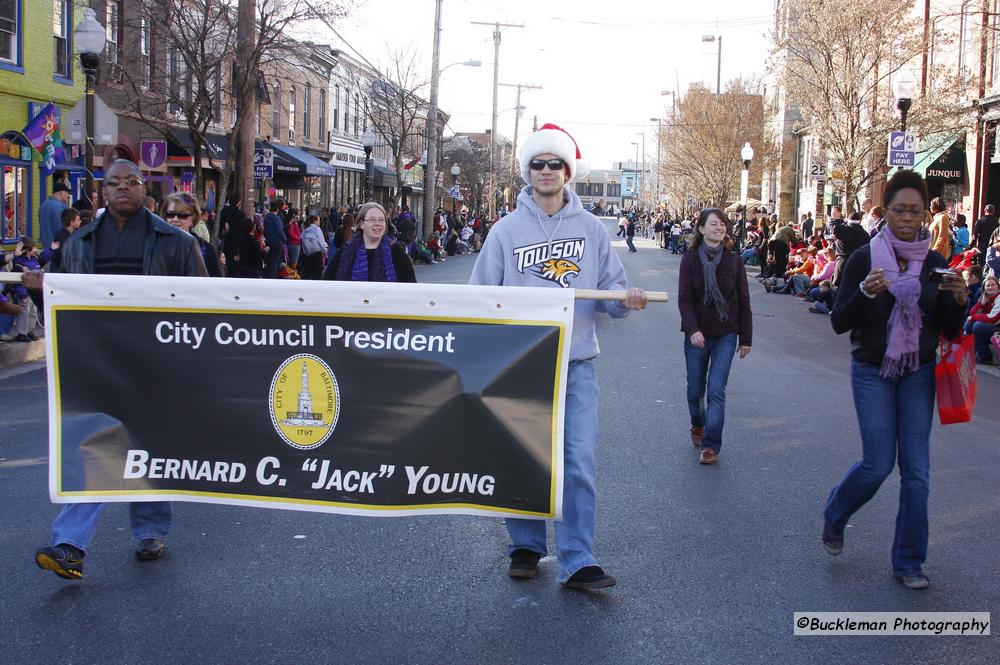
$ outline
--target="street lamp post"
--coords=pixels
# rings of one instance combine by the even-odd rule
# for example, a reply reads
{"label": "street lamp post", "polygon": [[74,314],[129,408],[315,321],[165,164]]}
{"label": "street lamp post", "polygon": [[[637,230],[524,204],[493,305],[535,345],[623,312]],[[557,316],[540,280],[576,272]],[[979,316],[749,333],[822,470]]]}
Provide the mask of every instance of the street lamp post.
{"label": "street lamp post", "polygon": [[[452,165],[451,169],[451,173],[453,177],[453,187],[457,186],[457,178],[461,170],[457,163]],[[451,196],[453,203],[452,208],[453,218],[456,212],[457,202],[457,197]]]}
{"label": "street lamp post", "polygon": [[650,121],[655,121],[657,124],[657,151],[656,174],[655,182],[656,186],[656,200],[653,202],[658,205],[659,203],[659,196],[661,192],[660,180],[661,160],[662,155],[661,151],[662,137],[662,122],[659,117],[653,118],[651,116]]}
{"label": "street lamp post", "polygon": [[436,7],[434,43],[430,92],[425,137],[427,148],[427,154],[425,174],[424,227],[426,234],[430,232],[437,199],[436,187],[437,183],[438,151],[437,121],[438,109],[438,92],[440,77],[443,72],[454,66],[480,67],[483,63],[478,60],[469,60],[458,62],[439,68],[440,29],[441,0],[437,0]]}
{"label": "street lamp post", "polygon": [[642,185],[644,185],[646,167],[645,161],[646,157],[645,146],[645,132],[638,132],[642,137],[642,167],[640,173],[640,177],[637,181],[640,185],[639,191],[640,201],[643,201],[644,194]]}
{"label": "street lamp post", "polygon": [[369,127],[364,133],[361,138],[362,145],[365,153],[365,171],[364,196],[366,202],[373,200],[373,170],[372,152],[377,138]]}
{"label": "street lamp post", "polygon": [[86,123],[85,170],[85,187],[84,198],[93,205],[94,179],[93,170],[95,119],[94,85],[102,54],[105,47],[106,37],[104,26],[97,22],[94,10],[88,7],[84,9],[84,18],[74,30],[74,39],[86,80],[85,99]]}
{"label": "street lamp post", "polygon": [[901,131],[906,131],[906,126],[907,116],[912,104],[912,100],[915,96],[917,83],[908,67],[904,67],[897,74],[893,82],[893,92],[896,99],[897,107],[900,113]]}
{"label": "street lamp post", "polygon": [[635,195],[635,202],[638,203],[638,184],[639,180],[638,171],[638,162],[639,142],[629,142],[634,146],[636,150],[635,154],[635,158],[633,166],[633,170],[635,177],[635,181],[633,184]]}
{"label": "street lamp post", "polygon": [[742,249],[746,231],[746,213],[749,185],[749,168],[754,155],[754,150],[748,140],[741,149],[741,157],[743,161],[744,168],[741,181],[742,219],[741,224],[737,238],[737,248]]}
{"label": "street lamp post", "polygon": [[477,179],[478,185],[478,192],[476,208],[477,208],[477,212],[481,212],[481,210],[483,203],[483,192],[484,178],[482,174],[480,174]]}
{"label": "street lamp post", "polygon": [[716,95],[721,94],[721,61],[722,39],[721,35],[705,35],[701,37],[703,42],[718,42],[717,69],[717,78]]}

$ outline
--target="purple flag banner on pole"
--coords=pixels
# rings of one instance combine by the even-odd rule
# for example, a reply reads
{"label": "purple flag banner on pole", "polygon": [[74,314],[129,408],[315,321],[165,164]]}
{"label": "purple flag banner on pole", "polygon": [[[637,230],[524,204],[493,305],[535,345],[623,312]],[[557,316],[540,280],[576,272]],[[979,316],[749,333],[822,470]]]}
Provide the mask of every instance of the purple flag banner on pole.
{"label": "purple flag banner on pole", "polygon": [[59,121],[56,115],[54,104],[49,103],[32,119],[24,129],[23,133],[40,156],[44,176],[50,176],[56,169],[56,164],[64,160],[64,154]]}

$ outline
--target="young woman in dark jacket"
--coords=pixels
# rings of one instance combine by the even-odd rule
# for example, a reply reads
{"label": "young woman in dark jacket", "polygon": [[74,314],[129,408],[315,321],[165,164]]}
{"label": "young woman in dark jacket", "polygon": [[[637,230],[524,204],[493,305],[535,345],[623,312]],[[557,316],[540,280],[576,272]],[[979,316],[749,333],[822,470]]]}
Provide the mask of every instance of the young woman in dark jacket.
{"label": "young woman in dark jacket", "polygon": [[[727,218],[720,209],[703,209],[699,215],[688,251],[682,257],[679,274],[678,301],[684,335],[684,349],[687,368],[687,394],[691,425],[692,444],[701,451],[699,461],[703,464],[715,464],[721,446],[725,412],[725,392],[732,361],[738,347],[741,360],[750,353],[752,340],[752,317],[747,280],[744,264],[734,249]],[[705,402],[707,388],[707,409]]]}
{"label": "young woman in dark jacket", "polygon": [[922,226],[928,203],[926,184],[914,171],[898,171],[885,187],[886,225],[868,245],[854,251],[846,261],[831,320],[838,335],[850,330],[853,349],[851,379],[862,444],[862,458],[830,493],[824,513],[823,546],[830,555],[839,555],[843,549],[845,528],[851,516],[873,497],[898,460],[901,487],[892,552],[892,574],[910,589],[926,589],[930,584],[922,569],[928,545],[929,439],[934,411],[936,350],[941,335],[953,340],[961,331],[967,299],[966,283],[957,273],[945,272],[948,264],[940,254],[930,250],[930,237]]}
{"label": "young woman in dark jacket", "polygon": [[386,238],[387,218],[385,209],[376,202],[368,202],[361,206],[357,216],[360,221],[360,229],[347,244],[331,258],[323,275],[324,280],[355,281],[417,282],[412,263],[402,243],[390,244]]}

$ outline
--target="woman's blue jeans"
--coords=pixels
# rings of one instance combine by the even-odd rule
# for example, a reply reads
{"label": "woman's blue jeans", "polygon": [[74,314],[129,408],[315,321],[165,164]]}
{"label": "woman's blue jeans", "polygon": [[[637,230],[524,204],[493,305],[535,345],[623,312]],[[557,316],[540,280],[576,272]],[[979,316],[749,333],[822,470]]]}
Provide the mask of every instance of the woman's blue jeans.
{"label": "woman's blue jeans", "polygon": [[737,332],[717,337],[705,337],[705,348],[697,348],[690,341],[689,336],[685,334],[684,349],[687,371],[687,395],[691,424],[695,427],[706,427],[702,447],[711,449],[718,453],[722,443],[722,434],[724,425],[726,388],[733,359],[737,348],[738,338]]}
{"label": "woman's blue jeans", "polygon": [[973,335],[975,340],[976,360],[992,360],[992,353],[990,347],[991,338],[998,328],[995,325],[979,321],[967,321],[965,328],[965,333]]}
{"label": "woman's blue jeans", "polygon": [[[563,503],[562,521],[555,521],[555,538],[560,568],[559,582],[564,582],[581,568],[598,564],[592,553],[596,511],[596,452],[598,432],[598,400],[599,392],[595,367],[591,361],[573,361],[569,363],[565,403],[564,428],[564,454]],[[506,518],[506,526],[512,542],[508,549],[508,554],[517,549],[527,549],[543,556],[547,553],[546,532],[546,521],[514,518]]]}
{"label": "woman's blue jeans", "polygon": [[934,409],[935,386],[934,363],[925,364],[917,371],[903,378],[887,379],[880,376],[880,366],[852,360],[852,389],[862,440],[862,459],[851,468],[841,482],[830,493],[824,513],[825,517],[836,532],[842,533],[852,515],[872,498],[898,461],[901,479],[901,486],[892,553],[893,574],[898,575],[920,574],[927,553],[928,535],[929,440]]}
{"label": "woman's blue jeans", "polygon": [[[101,503],[65,504],[53,523],[53,545],[68,544],[86,552],[93,538],[99,516],[105,504]],[[129,504],[129,514],[131,526],[134,536],[139,540],[151,538],[164,539],[171,528],[171,506],[169,502],[153,501],[155,502],[134,502]]]}

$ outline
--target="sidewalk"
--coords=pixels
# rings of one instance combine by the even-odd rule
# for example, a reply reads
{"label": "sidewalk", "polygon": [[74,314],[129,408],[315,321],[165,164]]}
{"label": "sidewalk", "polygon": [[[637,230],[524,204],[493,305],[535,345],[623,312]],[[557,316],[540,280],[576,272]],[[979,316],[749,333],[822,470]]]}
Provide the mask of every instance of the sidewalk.
{"label": "sidewalk", "polygon": [[11,368],[30,362],[39,360],[45,358],[45,342],[43,338],[38,340],[30,342],[0,342],[0,370],[5,370]]}
{"label": "sidewalk", "polygon": [[[1000,366],[991,365],[977,364],[976,366],[977,370],[977,374],[992,376],[996,378],[1000,378]],[[748,277],[752,277],[756,278],[760,273],[760,268],[755,266],[751,266],[747,265],[747,271]],[[752,272],[750,271],[756,268],[756,272]]]}

